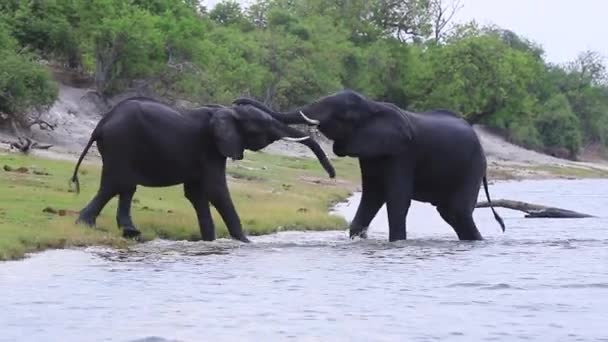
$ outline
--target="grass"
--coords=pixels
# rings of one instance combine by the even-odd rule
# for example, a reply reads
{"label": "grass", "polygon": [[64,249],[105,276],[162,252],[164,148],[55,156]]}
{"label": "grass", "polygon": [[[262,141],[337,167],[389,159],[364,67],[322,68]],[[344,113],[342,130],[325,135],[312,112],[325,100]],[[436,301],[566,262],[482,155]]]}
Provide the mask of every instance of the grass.
{"label": "grass", "polygon": [[[13,154],[0,154],[0,168],[7,166],[10,171],[0,169],[0,260],[20,259],[27,253],[52,248],[63,248],[73,246],[105,245],[120,248],[135,242],[122,238],[115,222],[116,198],[107,205],[97,221],[97,230],[74,224],[78,211],[87,204],[99,187],[100,165],[84,164],[80,170],[81,193],[77,195],[69,190],[68,182],[75,163]],[[340,158],[333,161],[338,177],[331,181],[316,159],[284,157],[263,153],[247,152],[245,160],[229,163],[228,171],[231,194],[244,227],[249,235],[267,234],[281,230],[321,230],[346,228],[346,222],[340,217],[327,214],[331,205],[347,197],[359,183],[359,172],[356,160],[348,158]],[[139,187],[134,200],[132,214],[135,223],[142,232],[143,239],[147,241],[158,237],[177,240],[199,240],[200,235],[195,213],[190,204],[183,196],[182,186],[151,188]],[[227,230],[217,212],[212,209],[218,237],[227,237]],[[27,168],[26,172],[15,171],[21,167]]]}
{"label": "grass", "polygon": [[546,172],[552,175],[557,177],[580,178],[604,178],[608,177],[608,171],[592,167],[581,167],[565,166],[561,167],[559,166],[554,166],[544,165],[530,168],[535,171],[539,171]]}

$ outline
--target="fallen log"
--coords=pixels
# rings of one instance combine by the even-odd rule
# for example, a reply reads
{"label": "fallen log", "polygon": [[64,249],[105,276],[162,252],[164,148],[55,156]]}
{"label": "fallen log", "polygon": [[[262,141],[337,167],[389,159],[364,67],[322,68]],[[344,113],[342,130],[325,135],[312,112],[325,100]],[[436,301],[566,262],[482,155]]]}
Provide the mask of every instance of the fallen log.
{"label": "fallen log", "polygon": [[54,145],[47,144],[41,144],[27,137],[19,137],[17,141],[2,141],[8,143],[11,148],[14,148],[25,154],[29,153],[33,149],[48,149]]}
{"label": "fallen log", "polygon": [[[579,218],[594,217],[594,216],[569,210],[558,208],[545,206],[518,201],[510,200],[500,199],[498,200],[493,200],[491,204],[495,207],[501,207],[521,211],[526,213],[525,218]],[[490,206],[487,201],[477,203],[476,208],[486,208]]]}

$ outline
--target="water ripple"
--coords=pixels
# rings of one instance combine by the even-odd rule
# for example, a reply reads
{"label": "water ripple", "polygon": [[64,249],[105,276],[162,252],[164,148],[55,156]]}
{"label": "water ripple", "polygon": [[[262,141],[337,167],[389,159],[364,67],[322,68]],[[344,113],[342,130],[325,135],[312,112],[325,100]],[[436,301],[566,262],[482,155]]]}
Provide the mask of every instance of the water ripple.
{"label": "water ripple", "polygon": [[[84,339],[137,342],[267,340],[393,341],[489,341],[522,340],[565,341],[605,339],[608,301],[608,218],[599,217],[581,220],[530,220],[519,213],[499,209],[507,224],[507,233],[501,233],[489,210],[476,210],[474,216],[486,240],[475,242],[461,242],[431,207],[414,202],[408,216],[408,241],[388,242],[384,210],[372,223],[368,239],[349,239],[347,231],[319,232],[288,232],[252,237],[252,245],[223,239],[212,242],[195,242],[158,240],[121,250],[94,248],[43,252],[25,260],[0,264],[0,324],[3,328],[0,341],[47,340],[80,341]],[[494,198],[510,198],[564,207],[599,215],[608,207],[608,198],[597,193],[608,193],[608,181],[499,182],[490,189]],[[356,202],[342,207],[341,211],[349,220],[354,214]]]}

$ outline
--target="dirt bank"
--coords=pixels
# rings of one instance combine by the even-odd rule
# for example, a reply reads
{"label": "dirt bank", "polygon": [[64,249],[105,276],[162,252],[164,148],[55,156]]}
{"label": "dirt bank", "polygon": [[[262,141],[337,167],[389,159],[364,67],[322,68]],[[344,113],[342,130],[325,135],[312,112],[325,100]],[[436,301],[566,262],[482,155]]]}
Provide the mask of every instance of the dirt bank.
{"label": "dirt bank", "polygon": [[[509,143],[505,139],[482,126],[474,126],[488,158],[488,168],[491,179],[567,178],[598,177],[608,177],[608,162],[576,162],[557,158],[520,147]],[[58,99],[49,112],[45,114],[44,120],[58,124],[58,128],[52,132],[33,128],[32,137],[41,142],[55,145],[49,150],[34,150],[34,155],[58,159],[75,160],[88,140],[92,131],[99,120],[107,109],[106,105],[100,102],[98,97],[87,90],[60,84]],[[291,156],[302,156],[313,157],[311,151],[301,144],[278,141],[268,146],[264,151],[270,153]],[[313,134],[330,158],[335,158],[331,146],[331,141],[319,134]],[[93,147],[87,156],[87,160],[92,161],[99,158],[97,150]],[[7,132],[0,132],[0,141],[14,139],[13,135]],[[0,149],[8,149],[8,145],[0,142]]]}
{"label": "dirt bank", "polygon": [[493,133],[488,129],[477,124],[474,128],[479,137],[487,157],[489,173],[499,178],[513,178],[517,179],[536,178],[572,178],[595,177],[608,177],[608,163],[605,161],[591,162],[577,162],[569,160],[557,158],[531,150],[509,143],[502,137]]}

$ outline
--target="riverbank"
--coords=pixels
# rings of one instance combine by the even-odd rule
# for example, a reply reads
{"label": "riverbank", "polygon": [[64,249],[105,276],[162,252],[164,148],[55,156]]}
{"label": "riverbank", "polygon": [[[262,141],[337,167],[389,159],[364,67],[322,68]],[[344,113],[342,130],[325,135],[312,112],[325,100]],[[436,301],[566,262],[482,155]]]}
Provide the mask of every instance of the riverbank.
{"label": "riverbank", "polygon": [[[0,218],[0,260],[19,259],[28,253],[47,249],[99,245],[123,248],[135,242],[122,238],[115,222],[116,199],[112,200],[99,217],[97,230],[74,224],[79,210],[87,204],[98,188],[101,162],[92,154],[80,169],[81,192],[78,196],[70,190],[68,182],[74,167],[76,155],[62,151],[35,151],[29,157],[0,148]],[[337,172],[336,180],[329,179],[317,161],[290,147],[297,144],[272,144],[269,152],[246,152],[245,160],[228,163],[228,180],[234,202],[248,235],[268,234],[283,230],[328,230],[345,229],[347,223],[342,217],[329,214],[329,209],[336,203],[344,200],[354,191],[361,189],[357,161],[350,158],[336,158],[332,160]],[[195,241],[200,239],[196,216],[188,201],[184,198],[181,185],[167,188],[138,188],[133,205],[134,221],[142,231],[144,242],[157,238]],[[502,180],[552,178],[593,178],[608,177],[608,173],[601,166],[541,164],[520,161],[496,162],[489,156],[489,177],[491,181]],[[224,223],[216,212],[212,210],[219,238],[228,237]]]}
{"label": "riverbank", "polygon": [[[122,238],[115,222],[116,198],[108,204],[98,219],[98,229],[92,229],[74,224],[78,211],[87,204],[97,190],[99,182],[100,165],[95,161],[84,164],[80,171],[81,192],[78,196],[70,190],[68,182],[75,162],[34,156],[25,156],[0,150],[0,248],[0,260],[23,258],[27,253],[53,248],[61,248],[96,245],[103,245],[121,248],[135,242]],[[358,185],[358,168],[354,159],[333,160],[338,176],[334,181],[328,177],[315,159],[289,157],[246,151],[245,161],[229,162],[228,175],[232,197],[245,229],[249,235],[259,235],[284,230],[333,230],[346,228],[346,223],[343,218],[327,213],[333,204],[346,198]],[[184,198],[181,186],[164,188],[149,188],[139,187],[133,203],[133,220],[142,231],[143,240],[148,241],[157,238],[176,240],[200,240],[200,235],[195,213],[188,201]],[[212,210],[218,238],[227,237],[227,229],[216,211]]]}
{"label": "riverbank", "polygon": [[[29,252],[74,246],[104,245],[123,247],[133,242],[121,238],[115,223],[116,198],[110,202],[98,220],[99,229],[94,230],[75,225],[76,213],[90,200],[98,186],[101,162],[96,148],[91,149],[81,170],[82,193],[78,196],[69,192],[68,182],[76,160],[103,112],[93,96],[83,89],[60,84],[59,99],[41,119],[59,124],[53,132],[34,128],[31,134],[38,141],[54,145],[50,150],[34,150],[28,157],[9,151],[9,145],[1,141],[15,140],[14,136],[0,132],[0,169],[0,179],[0,260],[20,258]],[[337,171],[337,180],[330,180],[307,148],[299,144],[280,141],[272,144],[259,153],[247,151],[245,161],[229,162],[229,182],[234,201],[248,234],[256,235],[285,230],[317,230],[343,229],[348,225],[343,218],[328,214],[328,209],[360,187],[359,170],[356,160],[348,158],[336,158],[332,153],[331,142],[319,135],[314,136],[331,159]],[[605,161],[577,162],[559,159],[516,146],[481,126],[475,126],[488,159],[488,180],[492,182],[498,180],[564,178],[608,178],[608,165]],[[199,231],[194,211],[184,197],[180,186],[168,188],[151,189],[139,187],[133,209],[134,221],[142,229],[144,241],[158,237],[176,240],[199,240]],[[228,236],[224,224],[213,210],[219,238]]]}

